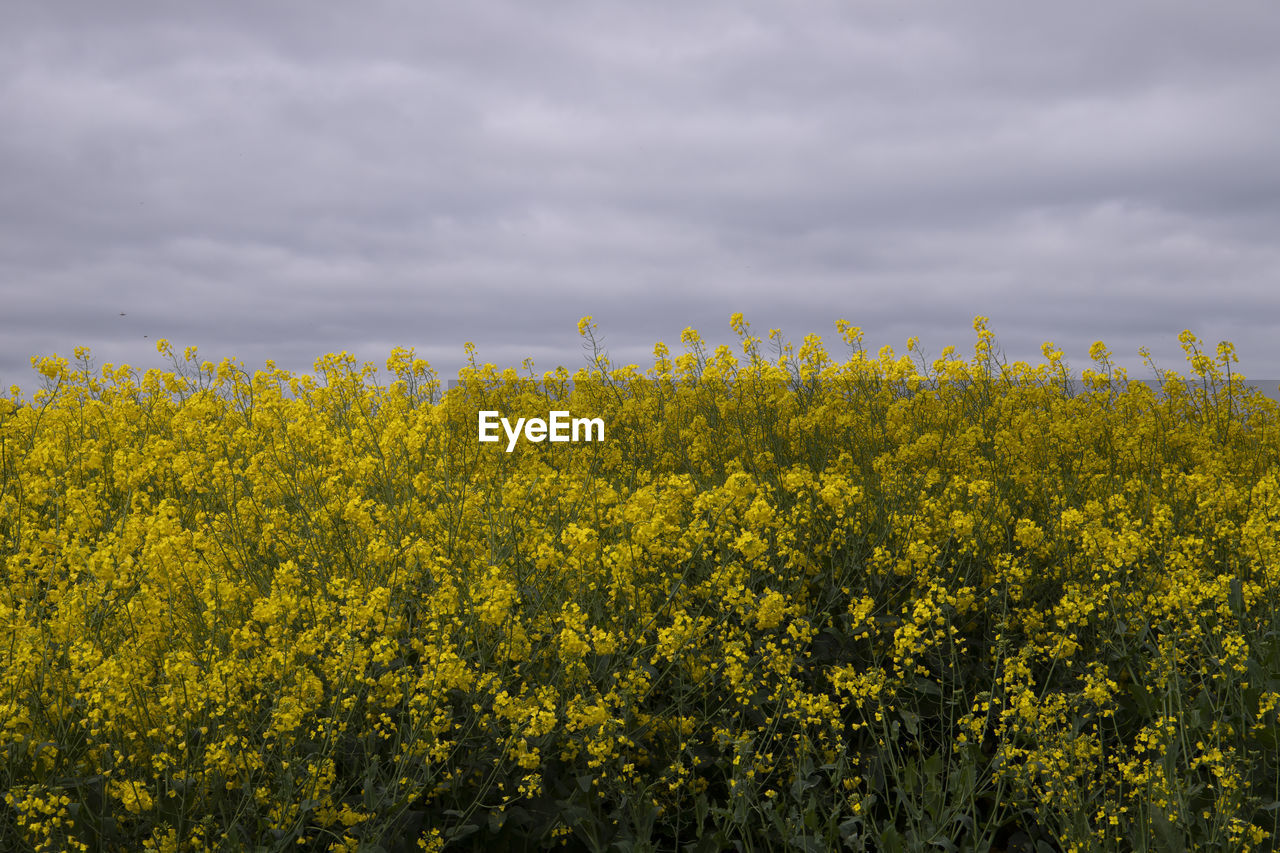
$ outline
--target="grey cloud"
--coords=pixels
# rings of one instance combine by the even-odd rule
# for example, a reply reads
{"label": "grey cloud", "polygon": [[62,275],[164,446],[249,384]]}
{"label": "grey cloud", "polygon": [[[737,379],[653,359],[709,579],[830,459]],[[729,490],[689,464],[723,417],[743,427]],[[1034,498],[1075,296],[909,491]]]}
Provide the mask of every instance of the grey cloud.
{"label": "grey cloud", "polygon": [[1280,10],[1259,3],[1226,11],[1184,1],[1084,8],[998,2],[918,6],[832,3],[376,3],[16,3],[0,39],[0,381],[28,381],[27,356],[89,344],[103,360],[155,363],[154,338],[305,371],[316,356],[341,348],[378,361],[392,344],[416,345],[446,373],[456,370],[469,339],[494,363],[582,364],[576,318],[593,313],[616,359],[646,363],[654,340],[675,342],[688,324],[725,341],[730,312],[743,310],[758,329],[833,335],[838,316],[861,324],[875,347],[919,335],[927,349],[972,346],[971,317],[988,314],[1008,354],[1036,360],[1042,340],[1056,340],[1078,365],[1098,337],[1133,366],[1144,343],[1167,365],[1182,364],[1175,336],[1184,327],[1236,341],[1248,373],[1280,376],[1276,291],[1280,174],[1271,151],[1280,116]]}

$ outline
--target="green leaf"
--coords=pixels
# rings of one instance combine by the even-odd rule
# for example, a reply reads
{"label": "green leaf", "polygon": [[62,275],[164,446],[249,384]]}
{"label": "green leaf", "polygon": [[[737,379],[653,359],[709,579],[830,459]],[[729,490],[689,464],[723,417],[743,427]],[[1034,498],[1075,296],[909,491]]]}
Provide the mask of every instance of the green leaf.
{"label": "green leaf", "polygon": [[448,833],[449,840],[458,840],[469,836],[479,830],[479,825],[468,823],[452,828]]}
{"label": "green leaf", "polygon": [[886,853],[902,853],[904,846],[903,837],[894,826],[889,826],[880,832],[879,841],[879,848]]}
{"label": "green leaf", "polygon": [[923,677],[917,677],[915,684],[915,689],[920,693],[931,696],[941,696],[943,691],[940,685],[936,682],[930,679]]}

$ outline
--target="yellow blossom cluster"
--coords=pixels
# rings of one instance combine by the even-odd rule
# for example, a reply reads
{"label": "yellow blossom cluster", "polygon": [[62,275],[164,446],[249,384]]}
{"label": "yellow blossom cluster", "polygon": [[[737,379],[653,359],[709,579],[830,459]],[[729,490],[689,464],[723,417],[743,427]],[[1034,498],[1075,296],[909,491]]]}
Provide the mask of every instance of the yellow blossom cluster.
{"label": "yellow blossom cluster", "polygon": [[[1004,362],[983,317],[971,358],[864,350],[860,329],[840,321],[841,357],[811,334],[796,348],[775,329],[763,340],[734,314],[739,347],[710,347],[690,328],[678,356],[659,343],[651,368],[613,365],[585,317],[578,330],[594,350],[590,369],[528,375],[471,360],[447,390],[413,350],[394,349],[383,372],[344,353],[321,357],[312,376],[205,360],[160,341],[170,371],[93,364],[89,353],[32,360],[46,385],[26,401],[16,389],[0,405],[0,850],[456,849],[560,846],[573,841],[585,849],[1001,849],[1016,836],[1058,850],[1269,849],[1280,830],[1280,409],[1241,381],[1230,344],[1209,355],[1191,332],[1181,337],[1192,373],[1132,383],[1100,341],[1078,381],[1053,343],[1039,365]],[[540,418],[557,409],[605,421],[605,442],[489,444],[476,441],[477,412]]]}

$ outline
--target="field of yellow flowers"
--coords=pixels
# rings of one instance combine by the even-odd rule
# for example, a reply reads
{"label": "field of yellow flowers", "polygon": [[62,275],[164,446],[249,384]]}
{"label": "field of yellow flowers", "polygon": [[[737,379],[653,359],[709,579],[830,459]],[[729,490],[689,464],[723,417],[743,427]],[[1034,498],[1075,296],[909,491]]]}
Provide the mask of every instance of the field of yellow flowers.
{"label": "field of yellow flowers", "polygon": [[[1280,411],[1233,375],[1230,345],[1207,354],[1191,332],[1181,336],[1190,371],[1132,383],[1100,343],[1074,383],[1060,350],[1046,343],[1040,365],[1003,362],[982,317],[972,357],[865,351],[859,329],[837,323],[846,355],[834,358],[813,335],[795,349],[775,333],[761,339],[735,314],[739,348],[710,348],[690,329],[677,356],[659,344],[651,369],[614,366],[597,344],[593,370],[532,375],[471,362],[446,390],[413,351],[393,350],[385,374],[344,354],[321,358],[312,377],[159,347],[171,371],[92,365],[87,352],[35,361],[46,388],[0,400],[0,850],[438,850],[443,849],[996,851],[1271,850],[1280,830]],[[605,442],[480,444],[477,412],[534,417],[556,409],[604,419]]]}

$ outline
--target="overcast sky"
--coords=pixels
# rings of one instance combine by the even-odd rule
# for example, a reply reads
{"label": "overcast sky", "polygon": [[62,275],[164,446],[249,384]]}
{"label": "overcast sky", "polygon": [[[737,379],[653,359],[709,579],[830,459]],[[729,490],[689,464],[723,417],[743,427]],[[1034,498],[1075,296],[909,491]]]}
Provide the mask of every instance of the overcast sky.
{"label": "overcast sky", "polygon": [[1280,3],[1131,2],[1087,4],[1009,2],[561,2],[162,2],[6,0],[0,16],[0,381],[35,387],[28,357],[90,346],[97,360],[156,366],[155,338],[259,367],[267,357],[299,371],[332,350],[382,362],[393,345],[413,346],[448,378],[462,364],[466,340],[499,366],[583,366],[577,319],[591,313],[614,360],[648,366],[657,339],[678,350],[680,330],[692,324],[715,342],[730,340],[729,314],[741,310],[761,335],[778,326],[795,341],[814,331],[838,349],[837,318],[862,326],[873,348],[918,336],[931,358],[949,343],[971,352],[973,315],[987,315],[1007,356],[1037,361],[1041,341],[1056,340],[1077,370],[1098,338],[1140,373],[1142,344],[1166,367],[1185,369],[1176,335],[1188,326],[1208,341],[1233,340],[1250,378],[1280,376]]}

